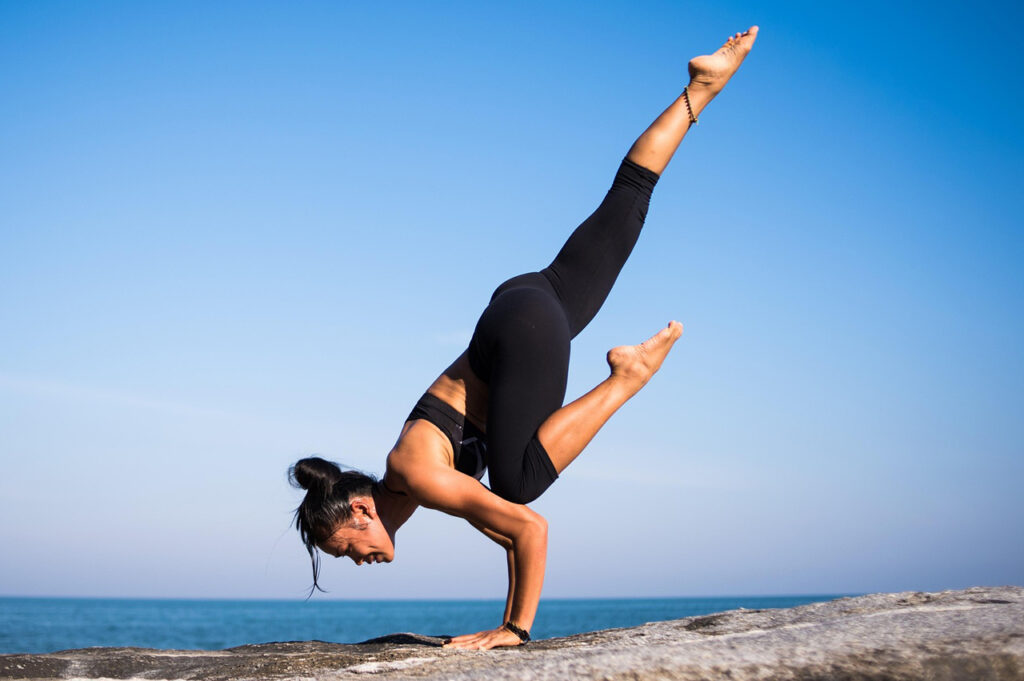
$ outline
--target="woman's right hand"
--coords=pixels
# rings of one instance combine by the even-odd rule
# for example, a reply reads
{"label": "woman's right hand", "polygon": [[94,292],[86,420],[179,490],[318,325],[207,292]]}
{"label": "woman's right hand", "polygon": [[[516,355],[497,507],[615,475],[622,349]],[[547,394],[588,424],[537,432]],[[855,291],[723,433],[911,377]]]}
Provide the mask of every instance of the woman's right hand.
{"label": "woman's right hand", "polygon": [[484,631],[473,634],[468,634],[454,637],[442,646],[446,648],[487,650],[495,647],[514,646],[523,645],[520,637],[503,626],[496,629]]}

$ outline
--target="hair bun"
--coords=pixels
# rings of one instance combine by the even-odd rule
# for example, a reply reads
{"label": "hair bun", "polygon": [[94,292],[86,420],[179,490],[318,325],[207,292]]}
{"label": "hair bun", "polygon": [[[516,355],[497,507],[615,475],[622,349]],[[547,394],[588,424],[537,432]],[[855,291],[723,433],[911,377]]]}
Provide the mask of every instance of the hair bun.
{"label": "hair bun", "polygon": [[304,489],[317,495],[328,496],[335,483],[341,479],[342,473],[338,465],[318,457],[308,457],[300,460],[290,467],[288,473],[289,480],[293,485]]}

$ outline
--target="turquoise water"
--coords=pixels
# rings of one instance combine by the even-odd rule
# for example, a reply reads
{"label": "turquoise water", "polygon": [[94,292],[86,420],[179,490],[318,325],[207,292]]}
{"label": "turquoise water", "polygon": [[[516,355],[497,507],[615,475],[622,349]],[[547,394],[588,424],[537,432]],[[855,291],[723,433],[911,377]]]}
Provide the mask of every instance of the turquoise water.
{"label": "turquoise water", "polygon": [[[504,601],[271,601],[0,598],[0,653],[40,653],[93,646],[133,646],[172,649],[218,649],[251,643],[312,639],[351,644],[395,632],[413,632],[430,635],[461,634],[497,627],[504,607]],[[534,638],[547,638],[608,628],[633,626],[648,622],[710,613],[739,608],[781,608],[834,599],[840,595],[804,596],[635,599],[543,599],[532,632]]]}

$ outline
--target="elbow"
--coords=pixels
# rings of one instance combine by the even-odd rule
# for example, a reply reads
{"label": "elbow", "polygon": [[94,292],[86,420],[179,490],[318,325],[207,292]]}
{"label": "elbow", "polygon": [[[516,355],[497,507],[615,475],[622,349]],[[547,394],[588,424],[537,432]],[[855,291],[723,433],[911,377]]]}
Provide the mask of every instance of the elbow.
{"label": "elbow", "polygon": [[513,546],[510,553],[530,561],[543,557],[547,552],[548,522],[541,516],[533,512],[530,516],[525,519],[513,539]]}
{"label": "elbow", "polygon": [[546,545],[548,532],[548,522],[544,517],[530,510],[525,519],[522,535],[523,538],[533,542],[540,543]]}

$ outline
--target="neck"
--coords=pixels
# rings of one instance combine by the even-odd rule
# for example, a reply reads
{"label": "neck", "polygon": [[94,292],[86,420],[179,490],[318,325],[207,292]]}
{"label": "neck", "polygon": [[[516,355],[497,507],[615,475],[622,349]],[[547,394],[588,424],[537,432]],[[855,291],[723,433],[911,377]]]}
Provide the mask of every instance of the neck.
{"label": "neck", "polygon": [[408,519],[419,505],[406,496],[392,492],[379,482],[373,489],[373,497],[377,512],[385,529],[394,543],[397,531]]}

